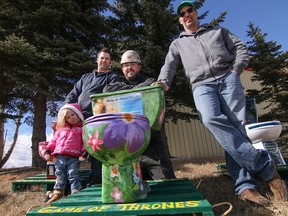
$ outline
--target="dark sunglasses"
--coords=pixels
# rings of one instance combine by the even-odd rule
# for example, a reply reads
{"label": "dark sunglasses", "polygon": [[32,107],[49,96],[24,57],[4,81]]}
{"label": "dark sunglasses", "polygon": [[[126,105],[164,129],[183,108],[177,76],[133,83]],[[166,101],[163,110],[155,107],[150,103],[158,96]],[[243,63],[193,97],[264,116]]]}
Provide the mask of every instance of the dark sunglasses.
{"label": "dark sunglasses", "polygon": [[193,8],[191,8],[193,7],[189,8],[185,11],[181,12],[179,15],[180,17],[184,17],[187,12],[189,14],[193,12]]}

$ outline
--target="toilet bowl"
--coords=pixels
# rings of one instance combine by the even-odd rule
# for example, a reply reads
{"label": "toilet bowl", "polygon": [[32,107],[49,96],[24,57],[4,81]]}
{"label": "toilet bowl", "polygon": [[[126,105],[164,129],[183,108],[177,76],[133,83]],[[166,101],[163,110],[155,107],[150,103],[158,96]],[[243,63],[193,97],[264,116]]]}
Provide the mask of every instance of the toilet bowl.
{"label": "toilet bowl", "polygon": [[144,151],[148,145],[150,140],[151,132],[148,119],[143,115],[139,114],[121,113],[105,113],[85,119],[83,126],[83,139],[88,153],[102,162],[102,195],[101,199],[103,203],[123,203],[134,202],[148,194],[142,180],[140,169],[140,165],[137,159]]}
{"label": "toilet bowl", "polygon": [[83,126],[84,133],[83,134],[83,138],[88,152],[97,159],[101,161],[105,164],[122,164],[128,160],[135,159],[143,153],[149,143],[151,134],[148,120],[145,116],[140,114],[120,113],[105,113],[90,117],[85,120]]}
{"label": "toilet bowl", "polygon": [[251,124],[247,124],[245,127],[248,137],[251,139],[252,143],[255,143],[263,141],[268,141],[275,140],[280,136],[282,129],[282,125],[280,121],[268,121],[264,122],[255,123]]}
{"label": "toilet bowl", "polygon": [[142,180],[142,174],[139,161],[139,157],[145,150],[150,142],[151,130],[160,130],[162,124],[164,119],[165,106],[164,94],[161,86],[157,86],[145,87],[134,89],[93,95],[90,97],[92,101],[93,116],[86,119],[83,125],[83,139],[89,154],[102,162],[102,192],[101,201],[104,203],[124,203],[135,202],[146,197],[149,189],[148,184]]}
{"label": "toilet bowl", "polygon": [[282,130],[282,126],[281,122],[277,121],[266,121],[268,122],[263,122],[250,124],[246,125],[245,128],[248,136],[252,142],[253,147],[257,149],[267,150],[274,159],[277,165],[285,165],[286,163],[283,157],[276,141],[276,140],[280,135]]}

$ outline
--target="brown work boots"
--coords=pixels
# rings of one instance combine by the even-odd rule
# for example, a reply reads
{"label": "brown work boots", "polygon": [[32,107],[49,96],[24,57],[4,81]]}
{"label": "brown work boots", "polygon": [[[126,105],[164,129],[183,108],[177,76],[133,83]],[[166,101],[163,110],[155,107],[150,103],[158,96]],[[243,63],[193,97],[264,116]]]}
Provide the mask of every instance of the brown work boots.
{"label": "brown work boots", "polygon": [[274,196],[275,200],[280,201],[286,201],[288,200],[288,196],[287,187],[284,180],[282,179],[281,178],[277,171],[276,171],[274,175],[271,180],[268,181],[268,184]]}
{"label": "brown work boots", "polygon": [[243,191],[240,195],[240,199],[241,199],[245,201],[249,201],[256,204],[263,206],[266,206],[270,204],[270,201],[266,198],[259,194],[256,190],[251,189],[247,189]]}
{"label": "brown work boots", "polygon": [[[276,171],[272,179],[267,182],[274,196],[275,200],[280,201],[287,201],[288,199],[287,187],[284,180],[282,180],[277,171]],[[258,191],[251,189],[245,189],[240,195],[240,199],[244,200],[245,201],[249,201],[255,204],[261,205],[262,206],[266,206],[270,204],[270,201],[266,198],[258,193]]]}

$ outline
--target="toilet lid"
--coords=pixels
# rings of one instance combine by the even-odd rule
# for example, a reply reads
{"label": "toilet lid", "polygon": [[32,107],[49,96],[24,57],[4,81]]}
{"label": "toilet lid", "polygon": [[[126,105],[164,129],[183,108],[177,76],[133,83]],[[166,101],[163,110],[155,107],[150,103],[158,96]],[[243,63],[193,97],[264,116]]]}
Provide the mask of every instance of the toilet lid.
{"label": "toilet lid", "polygon": [[281,125],[280,121],[268,121],[270,122],[265,122],[255,123],[248,125],[246,125],[246,128],[250,130],[253,129],[261,127],[265,127],[277,125]]}

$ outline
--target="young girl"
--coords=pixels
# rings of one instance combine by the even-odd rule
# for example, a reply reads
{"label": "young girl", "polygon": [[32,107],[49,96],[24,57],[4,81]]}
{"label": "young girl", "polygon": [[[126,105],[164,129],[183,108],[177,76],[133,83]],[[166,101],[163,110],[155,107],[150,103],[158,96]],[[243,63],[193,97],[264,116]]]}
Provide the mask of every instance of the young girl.
{"label": "young girl", "polygon": [[51,154],[56,157],[55,168],[56,182],[54,186],[54,190],[50,193],[46,194],[48,199],[47,203],[49,204],[54,201],[60,199],[64,194],[65,188],[68,180],[71,186],[71,193],[79,192],[81,188],[80,176],[79,171],[80,158],[84,155],[86,151],[85,146],[82,139],[82,129],[84,117],[81,108],[78,104],[74,103],[72,104],[65,104],[59,111],[58,115],[58,119],[56,127],[56,131],[52,139],[48,144],[46,148],[49,154],[49,150]]}

